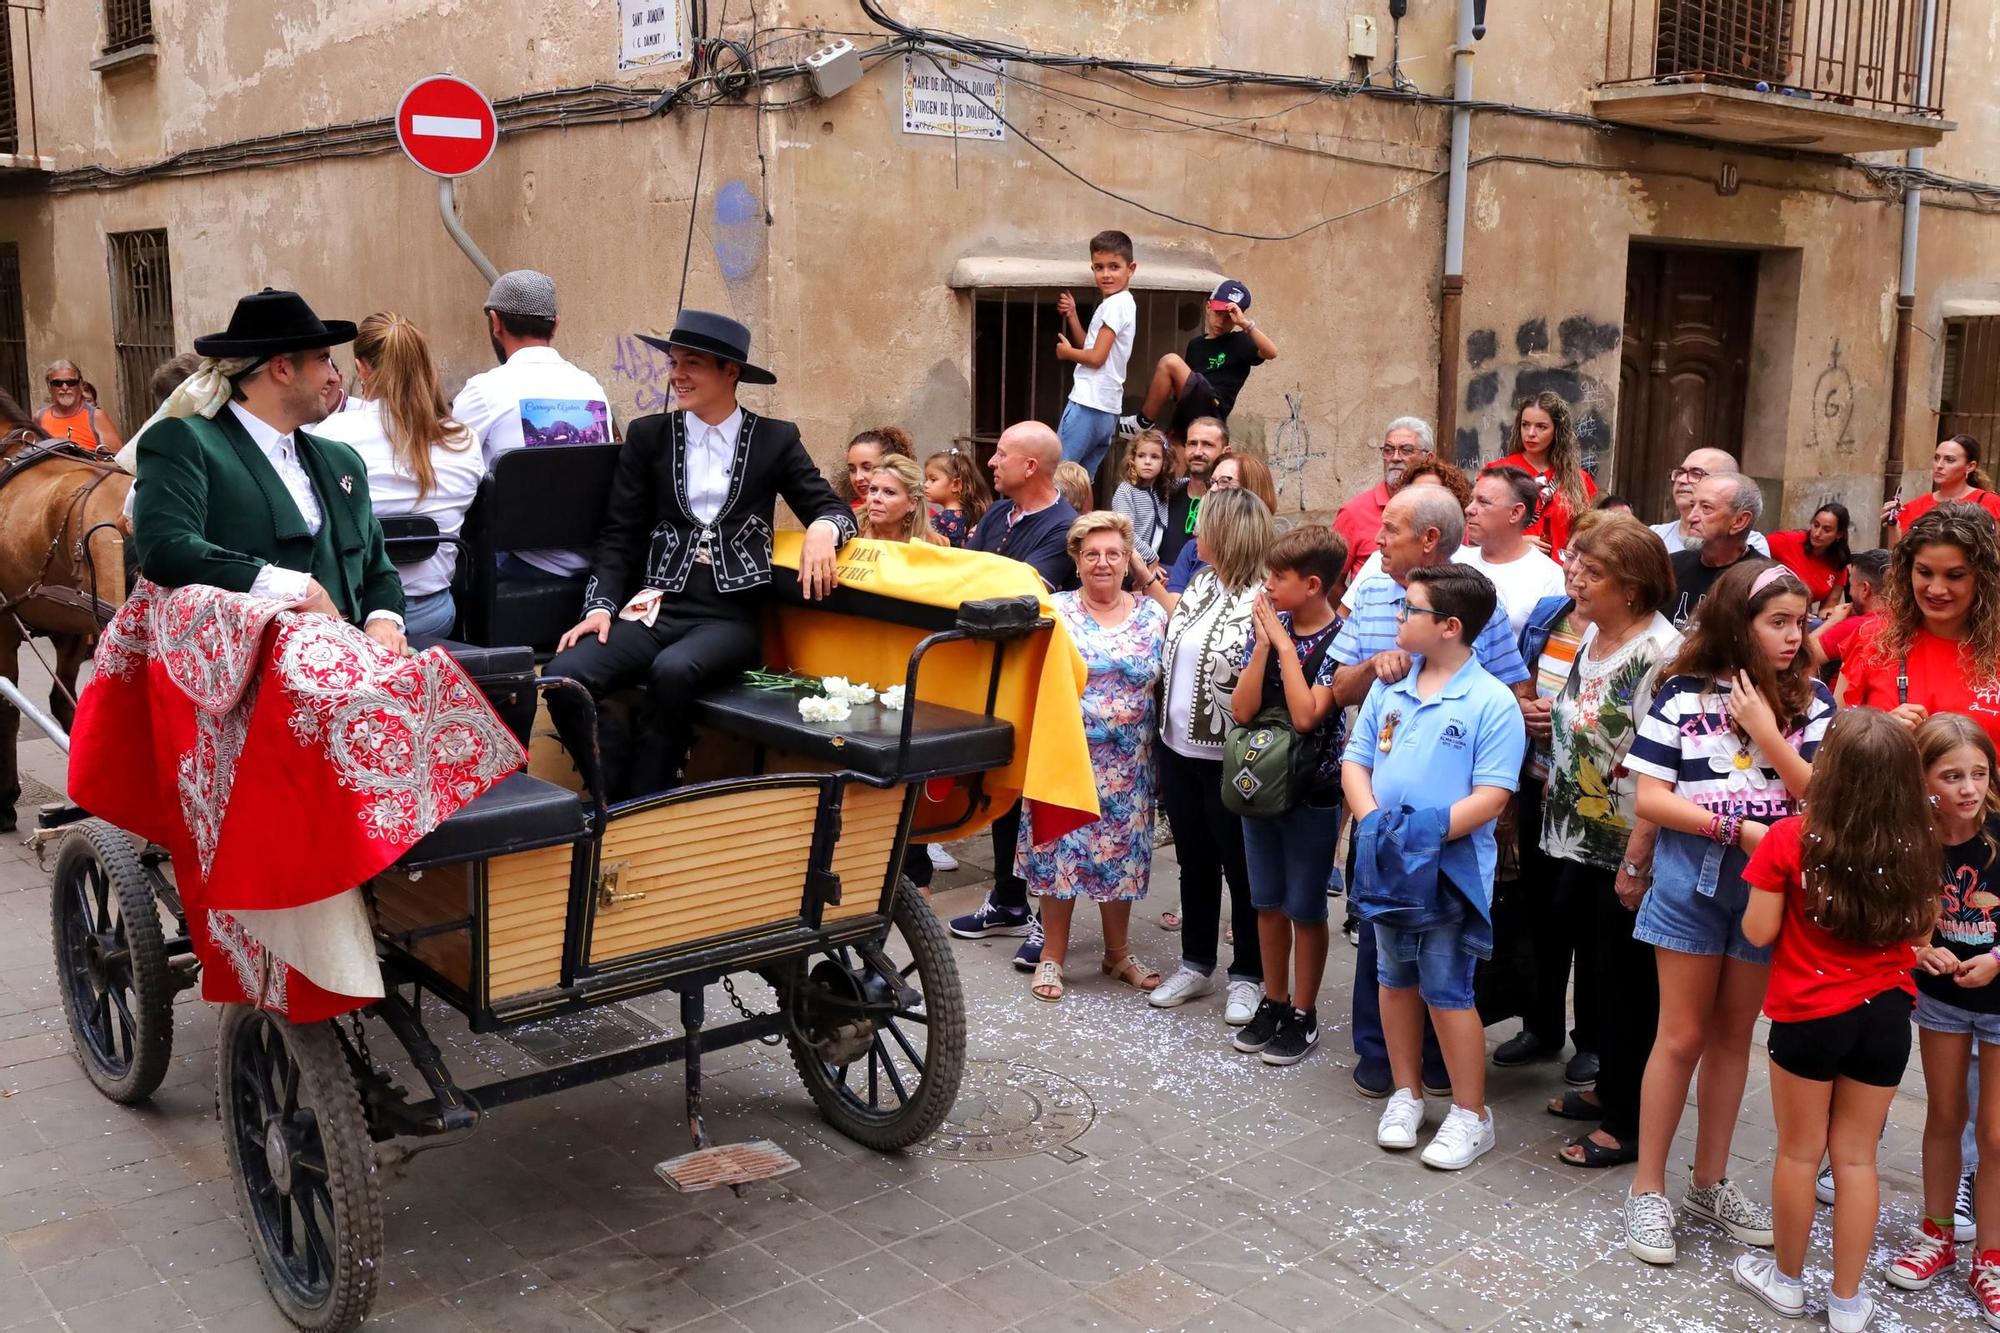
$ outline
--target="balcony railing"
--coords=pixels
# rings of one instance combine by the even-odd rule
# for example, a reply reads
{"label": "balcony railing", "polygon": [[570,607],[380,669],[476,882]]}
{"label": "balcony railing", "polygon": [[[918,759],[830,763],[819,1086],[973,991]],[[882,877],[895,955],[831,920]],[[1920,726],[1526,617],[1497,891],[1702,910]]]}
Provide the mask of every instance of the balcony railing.
{"label": "balcony railing", "polygon": [[1714,84],[1893,114],[1942,116],[1950,0],[1609,0],[1612,14],[1606,37],[1605,85]]}

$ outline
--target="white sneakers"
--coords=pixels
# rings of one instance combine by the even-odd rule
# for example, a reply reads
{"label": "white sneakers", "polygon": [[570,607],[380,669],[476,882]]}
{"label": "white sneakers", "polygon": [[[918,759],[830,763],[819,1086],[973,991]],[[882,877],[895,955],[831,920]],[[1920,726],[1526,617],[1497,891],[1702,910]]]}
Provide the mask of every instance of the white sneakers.
{"label": "white sneakers", "polygon": [[1733,1268],[1735,1281],[1781,1316],[1795,1318],[1802,1315],[1807,1307],[1803,1282],[1787,1279],[1778,1272],[1775,1260],[1767,1256],[1744,1254],[1736,1259]]}
{"label": "white sneakers", "polygon": [[[1490,1112],[1483,1116],[1453,1104],[1431,1144],[1424,1151],[1421,1159],[1425,1165],[1444,1170],[1464,1169],[1495,1146],[1496,1136]],[[1424,1102],[1409,1089],[1399,1088],[1391,1095],[1377,1124],[1377,1144],[1386,1149],[1400,1151],[1416,1147],[1425,1112]]]}
{"label": "white sneakers", "polygon": [[1159,986],[1148,994],[1149,1004],[1164,1008],[1177,1007],[1190,1001],[1214,993],[1221,985],[1214,974],[1205,974],[1182,965]]}
{"label": "white sneakers", "polygon": [[1246,980],[1231,980],[1228,985],[1227,1001],[1224,1014],[1225,1023],[1232,1026],[1241,1027],[1248,1024],[1254,1016],[1263,997],[1262,984]]}
{"label": "white sneakers", "polygon": [[1392,1150],[1405,1150],[1415,1147],[1425,1113],[1424,1103],[1407,1089],[1398,1088],[1391,1095],[1379,1120],[1376,1137],[1379,1146]]}

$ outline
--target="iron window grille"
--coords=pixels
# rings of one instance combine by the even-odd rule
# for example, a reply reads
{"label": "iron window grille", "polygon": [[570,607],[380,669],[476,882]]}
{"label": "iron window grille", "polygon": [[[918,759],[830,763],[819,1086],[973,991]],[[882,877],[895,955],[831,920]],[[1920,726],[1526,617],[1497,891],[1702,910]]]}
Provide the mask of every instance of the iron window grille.
{"label": "iron window grille", "polygon": [[150,0],[103,0],[107,21],[107,35],[103,53],[110,54],[154,41],[154,27]]}
{"label": "iron window grille", "polygon": [[1972,435],[1989,448],[2000,433],[2000,316],[1949,318],[1944,324],[1942,380],[1939,403],[1939,439],[1960,434]]}
{"label": "iron window grille", "polygon": [[118,425],[129,433],[153,412],[150,381],[154,368],[175,354],[168,237],[164,229],[109,234],[109,261],[113,301],[113,337],[117,363],[119,406]]}
{"label": "iron window grille", "polygon": [[24,301],[18,243],[0,243],[0,389],[11,395],[21,407],[32,410],[34,403],[28,365]]}

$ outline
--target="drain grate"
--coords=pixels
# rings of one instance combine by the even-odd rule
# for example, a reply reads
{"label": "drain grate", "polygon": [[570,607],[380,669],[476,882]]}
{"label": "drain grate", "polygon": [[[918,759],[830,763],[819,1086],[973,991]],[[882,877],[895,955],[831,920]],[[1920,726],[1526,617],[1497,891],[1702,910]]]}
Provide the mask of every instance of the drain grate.
{"label": "drain grate", "polygon": [[600,1056],[655,1040],[664,1035],[663,1029],[622,1005],[610,1005],[535,1021],[507,1030],[505,1040],[544,1066],[553,1067]]}
{"label": "drain grate", "polygon": [[19,779],[21,794],[18,804],[24,808],[30,808],[53,804],[64,804],[66,800],[62,793],[57,792],[45,784],[26,774],[20,774]]}
{"label": "drain grate", "polygon": [[1083,1085],[1053,1072],[1013,1062],[968,1061],[959,1097],[947,1119],[928,1139],[905,1150],[912,1154],[951,1160],[974,1161],[1017,1158],[1046,1153],[1071,1163],[1085,1155],[1068,1145],[1090,1128],[1095,1116],[1094,1102]]}
{"label": "drain grate", "polygon": [[685,1193],[699,1192],[723,1186],[734,1186],[778,1177],[799,1169],[801,1163],[771,1141],[759,1139],[742,1143],[711,1146],[656,1164],[655,1173],[676,1190]]}

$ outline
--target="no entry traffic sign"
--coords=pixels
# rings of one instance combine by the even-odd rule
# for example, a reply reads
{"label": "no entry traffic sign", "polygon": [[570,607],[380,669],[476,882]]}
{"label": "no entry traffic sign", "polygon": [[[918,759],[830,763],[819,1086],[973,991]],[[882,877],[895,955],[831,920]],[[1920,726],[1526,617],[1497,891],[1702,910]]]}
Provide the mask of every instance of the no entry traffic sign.
{"label": "no entry traffic sign", "polygon": [[395,122],[399,144],[408,157],[423,170],[440,177],[459,177],[477,170],[489,160],[497,141],[497,119],[491,102],[472,84],[450,75],[430,75],[407,89],[398,106]]}

